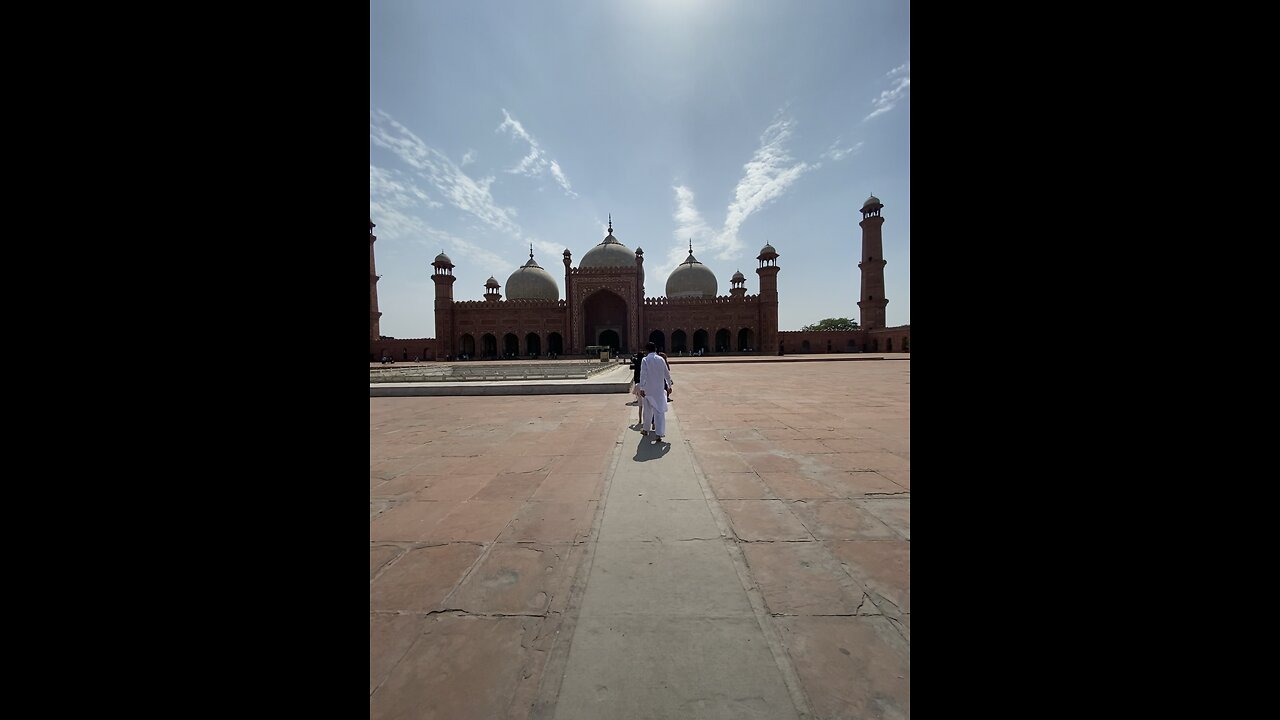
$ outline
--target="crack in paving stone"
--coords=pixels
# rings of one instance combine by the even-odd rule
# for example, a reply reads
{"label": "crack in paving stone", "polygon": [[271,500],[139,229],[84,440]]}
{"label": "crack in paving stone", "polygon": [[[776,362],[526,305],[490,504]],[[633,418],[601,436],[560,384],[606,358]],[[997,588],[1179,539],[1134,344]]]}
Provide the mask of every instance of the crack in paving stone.
{"label": "crack in paving stone", "polygon": [[547,619],[548,613],[539,614],[533,613],[482,613],[469,611],[461,608],[445,608],[445,609],[429,611],[424,613],[393,611],[371,611],[372,614],[389,615],[419,615],[424,618],[434,615],[452,613],[459,617],[495,618],[510,617],[526,617]]}
{"label": "crack in paving stone", "polygon": [[770,612],[770,616],[775,617],[857,617],[857,613],[809,613],[803,614],[797,613],[775,612]]}
{"label": "crack in paving stone", "polygon": [[891,625],[898,633],[902,638],[905,641],[909,644],[909,639],[906,632],[904,624],[899,620],[891,616],[883,616],[889,621]]}

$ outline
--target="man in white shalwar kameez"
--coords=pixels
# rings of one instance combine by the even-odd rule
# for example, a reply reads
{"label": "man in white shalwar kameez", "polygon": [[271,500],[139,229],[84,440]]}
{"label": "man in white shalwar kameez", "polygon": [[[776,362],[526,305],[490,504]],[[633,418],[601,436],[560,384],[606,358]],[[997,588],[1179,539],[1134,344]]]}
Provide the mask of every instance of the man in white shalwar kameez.
{"label": "man in white shalwar kameez", "polygon": [[668,367],[665,360],[656,354],[656,344],[650,341],[646,346],[647,355],[642,360],[638,386],[644,411],[642,421],[642,435],[647,435],[650,421],[654,423],[655,444],[661,442],[666,433],[667,387],[673,385]]}

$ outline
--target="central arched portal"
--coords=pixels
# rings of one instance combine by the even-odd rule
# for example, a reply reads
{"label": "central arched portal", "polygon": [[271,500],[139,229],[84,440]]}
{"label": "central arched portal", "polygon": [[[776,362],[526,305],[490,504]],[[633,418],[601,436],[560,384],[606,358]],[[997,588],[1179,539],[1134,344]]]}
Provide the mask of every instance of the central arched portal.
{"label": "central arched portal", "polygon": [[[615,346],[622,352],[628,352],[627,341],[628,335],[628,308],[626,302],[618,295],[607,290],[599,290],[585,300],[583,312],[583,337],[587,340],[587,344],[597,344]],[[608,340],[606,335],[612,332],[612,341]]]}

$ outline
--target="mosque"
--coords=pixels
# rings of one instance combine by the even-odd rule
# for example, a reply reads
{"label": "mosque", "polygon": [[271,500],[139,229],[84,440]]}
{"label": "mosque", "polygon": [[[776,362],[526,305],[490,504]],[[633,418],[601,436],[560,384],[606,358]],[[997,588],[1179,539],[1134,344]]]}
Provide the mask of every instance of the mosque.
{"label": "mosque", "polygon": [[402,339],[380,336],[372,219],[370,223],[370,359],[427,360],[585,356],[606,347],[623,354],[641,350],[650,341],[669,354],[754,354],[870,352],[909,352],[910,325],[885,328],[884,259],[881,250],[882,203],[872,195],[861,207],[862,246],[860,308],[860,329],[852,331],[778,331],[777,250],[767,243],[757,255],[759,293],[748,295],[745,276],[739,271],[730,278],[729,295],[718,295],[719,285],[715,272],[695,258],[691,242],[688,257],[668,275],[663,296],[645,297],[644,249],[629,249],[615,237],[610,216],[606,237],[584,254],[575,269],[570,249],[563,250],[565,298],[554,276],[537,263],[531,246],[529,259],[506,279],[506,300],[495,277],[487,279],[483,301],[454,301],[454,264],[443,251],[433,262],[436,338]]}

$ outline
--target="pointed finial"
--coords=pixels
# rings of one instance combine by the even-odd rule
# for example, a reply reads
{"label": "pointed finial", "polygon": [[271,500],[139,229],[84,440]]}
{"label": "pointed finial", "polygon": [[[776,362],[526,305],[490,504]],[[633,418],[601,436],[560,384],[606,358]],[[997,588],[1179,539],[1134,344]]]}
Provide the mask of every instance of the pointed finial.
{"label": "pointed finial", "polygon": [[689,238],[689,254],[692,255],[692,251],[691,238]]}
{"label": "pointed finial", "polygon": [[532,242],[530,245],[530,258],[532,261],[533,257],[533,251]]}
{"label": "pointed finial", "polygon": [[609,213],[609,220],[608,231],[611,235],[613,231],[612,227],[611,218],[611,213]]}

